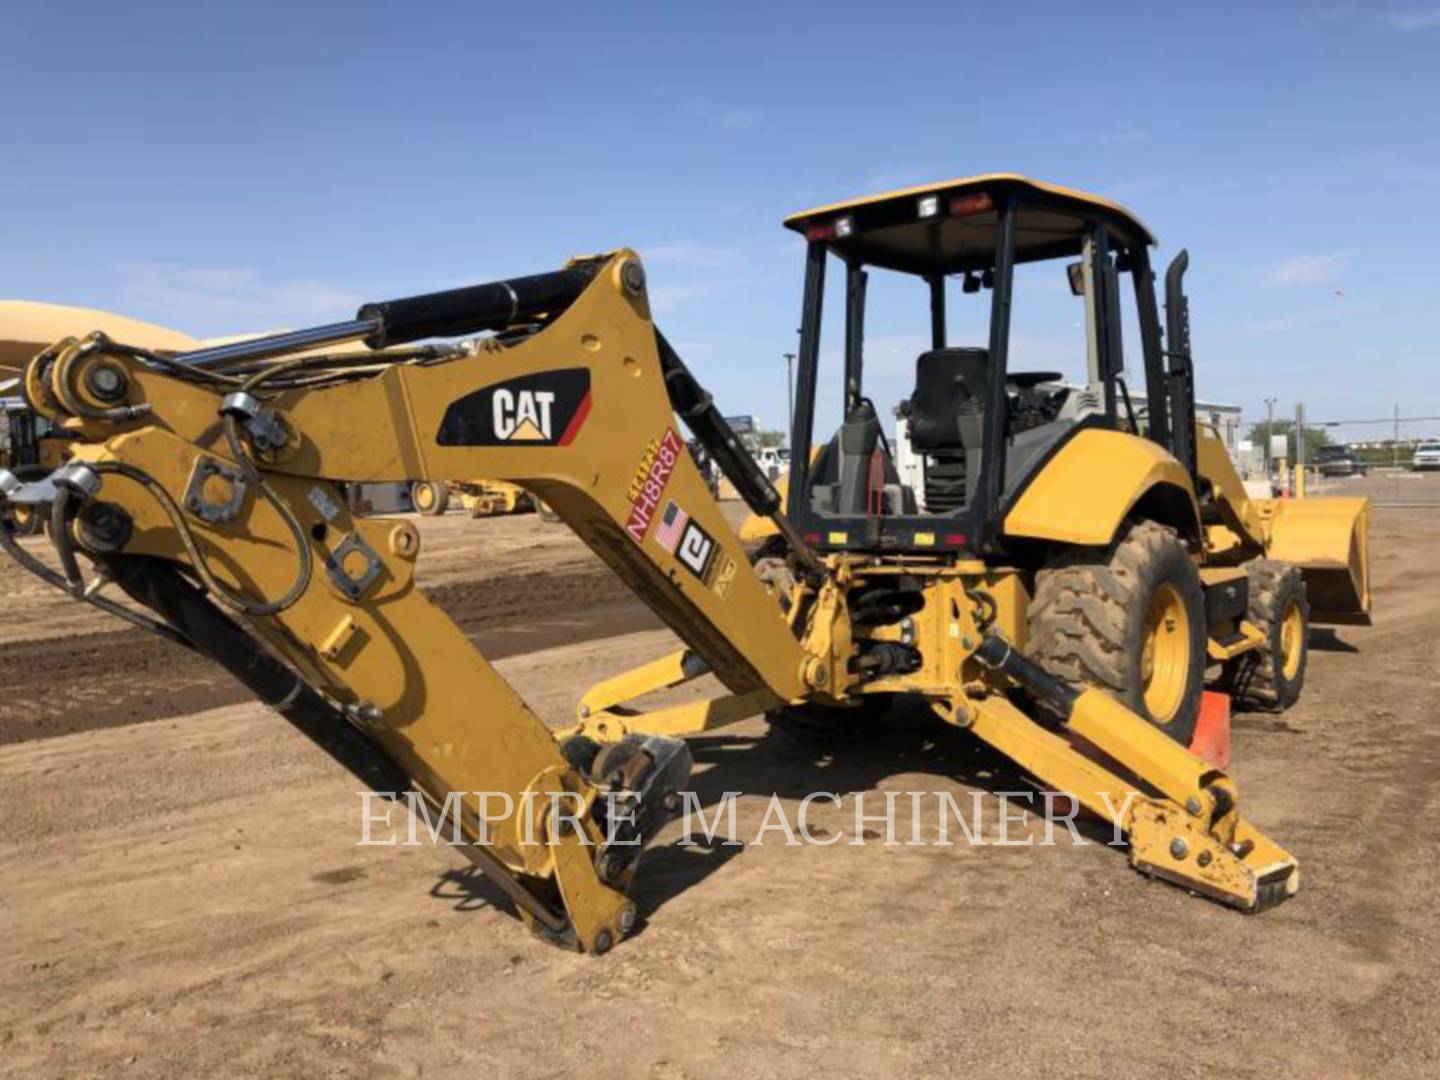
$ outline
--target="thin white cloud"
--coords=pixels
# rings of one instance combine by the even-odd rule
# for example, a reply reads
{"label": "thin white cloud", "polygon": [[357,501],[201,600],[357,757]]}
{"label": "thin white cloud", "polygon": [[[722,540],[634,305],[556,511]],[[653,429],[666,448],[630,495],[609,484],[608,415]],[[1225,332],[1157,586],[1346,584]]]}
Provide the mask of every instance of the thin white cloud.
{"label": "thin white cloud", "polygon": [[284,326],[305,325],[348,318],[366,299],[336,285],[313,280],[266,281],[255,269],[246,267],[191,267],[173,263],[124,263],[120,268],[127,309],[167,325],[180,326],[204,336],[256,332]]}
{"label": "thin white cloud", "polygon": [[1166,178],[1158,175],[1141,175],[1128,178],[1106,186],[1100,189],[1099,194],[1115,201],[1125,201],[1136,200],[1166,185]]}
{"label": "thin white cloud", "polygon": [[690,284],[670,284],[650,285],[648,291],[651,308],[656,316],[672,315],[681,308],[695,301],[711,297],[724,291],[724,287],[717,283],[692,283]]}
{"label": "thin white cloud", "polygon": [[727,249],[693,243],[670,243],[645,246],[638,251],[646,263],[656,265],[669,265],[703,269],[715,269],[735,264],[737,254]]}
{"label": "thin white cloud", "polygon": [[873,376],[881,374],[902,374],[913,377],[916,358],[931,347],[930,337],[911,334],[869,336],[864,343],[864,361],[866,373]]}
{"label": "thin white cloud", "polygon": [[724,129],[738,132],[750,130],[760,125],[763,116],[758,109],[708,101],[698,101],[692,107],[692,111],[697,118]]}
{"label": "thin white cloud", "polygon": [[1264,272],[1263,283],[1267,286],[1318,284],[1334,280],[1343,271],[1349,260],[1349,255],[1343,251],[1317,254],[1301,254],[1285,260],[1271,267]]}
{"label": "thin white cloud", "polygon": [[1338,298],[1333,304],[1323,307],[1316,307],[1288,314],[1258,320],[1243,324],[1238,329],[1248,334],[1266,334],[1288,332],[1311,326],[1327,324],[1368,310],[1371,305],[1342,303]]}
{"label": "thin white cloud", "polygon": [[1389,29],[1400,32],[1409,32],[1440,27],[1440,7],[1435,8],[1402,10],[1381,13],[1376,16],[1377,21]]}
{"label": "thin white cloud", "polygon": [[863,186],[867,191],[878,192],[911,187],[948,178],[949,174],[938,173],[918,167],[901,167],[877,171],[864,179]]}
{"label": "thin white cloud", "polygon": [[682,358],[688,358],[715,354],[716,348],[713,343],[694,339],[682,339],[671,342],[672,346]]}

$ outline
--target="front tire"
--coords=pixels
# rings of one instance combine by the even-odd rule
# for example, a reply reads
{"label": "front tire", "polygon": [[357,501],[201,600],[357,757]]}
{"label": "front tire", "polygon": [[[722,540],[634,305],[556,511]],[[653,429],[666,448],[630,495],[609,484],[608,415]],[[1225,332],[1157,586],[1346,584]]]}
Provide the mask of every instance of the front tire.
{"label": "front tire", "polygon": [[1056,552],[1036,577],[1035,596],[1029,610],[1029,656],[1052,674],[1072,684],[1102,689],[1186,747],[1193,738],[1203,693],[1207,637],[1202,583],[1186,546],[1174,529],[1147,520],[1135,521],[1111,548],[1068,548]]}

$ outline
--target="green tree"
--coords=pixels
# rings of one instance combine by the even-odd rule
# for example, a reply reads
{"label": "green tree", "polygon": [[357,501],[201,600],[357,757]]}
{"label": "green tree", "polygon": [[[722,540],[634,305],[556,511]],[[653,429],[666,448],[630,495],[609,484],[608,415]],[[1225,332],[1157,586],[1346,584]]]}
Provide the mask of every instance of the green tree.
{"label": "green tree", "polygon": [[787,445],[789,440],[786,434],[780,431],[758,430],[750,437],[756,449],[762,449]]}
{"label": "green tree", "polygon": [[[1267,433],[1267,424],[1263,421],[1252,424],[1249,429],[1248,438],[1263,449],[1268,446],[1267,434],[1286,436],[1286,458],[1293,461],[1295,456],[1294,422],[1290,420],[1276,420]],[[1320,447],[1331,445],[1333,441],[1325,428],[1305,425],[1305,443],[1307,460],[1312,459],[1315,453]]]}

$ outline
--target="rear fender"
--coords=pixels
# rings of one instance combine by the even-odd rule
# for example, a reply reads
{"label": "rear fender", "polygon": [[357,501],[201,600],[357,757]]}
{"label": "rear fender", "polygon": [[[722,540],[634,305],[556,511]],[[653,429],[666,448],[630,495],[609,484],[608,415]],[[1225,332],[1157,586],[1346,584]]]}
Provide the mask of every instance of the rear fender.
{"label": "rear fender", "polygon": [[1107,546],[1120,531],[1126,519],[1136,513],[1176,528],[1190,543],[1200,542],[1200,518],[1189,473],[1174,457],[1155,443],[1126,433],[1098,428],[1085,428],[1063,443],[1036,471],[1003,513],[1004,536],[1084,546]]}

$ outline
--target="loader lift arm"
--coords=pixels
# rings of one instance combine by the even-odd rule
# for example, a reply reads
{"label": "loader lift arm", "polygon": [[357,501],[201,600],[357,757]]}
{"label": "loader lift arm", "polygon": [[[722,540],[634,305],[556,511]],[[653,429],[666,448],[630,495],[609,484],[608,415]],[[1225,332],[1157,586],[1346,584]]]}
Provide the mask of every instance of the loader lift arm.
{"label": "loader lift arm", "polygon": [[[96,336],[65,340],[37,356],[26,371],[26,399],[80,440],[49,492],[8,485],[11,500],[53,501],[52,529],[69,591],[89,600],[110,580],[158,614],[157,627],[215,658],[375,791],[414,786],[434,809],[456,808],[470,859],[495,879],[537,932],[586,951],[603,952],[632,928],[635,911],[625,895],[644,844],[663,823],[689,773],[689,749],[672,736],[801,700],[843,704],[869,692],[914,691],[1051,783],[1077,782],[1079,799],[1131,833],[1135,865],[1183,833],[1210,844],[1198,866],[1174,856],[1161,875],[1251,911],[1295,890],[1294,862],[1268,842],[1256,852],[1230,784],[1123,708],[1082,695],[1069,721],[1147,788],[1141,807],[1117,809],[1102,796],[1126,785],[973,679],[986,664],[1023,684],[1015,666],[977,644],[1001,640],[961,579],[974,568],[910,566],[932,596],[916,647],[878,639],[850,620],[846,592],[885,571],[841,553],[819,560],[779,511],[779,498],[651,320],[639,259],[626,249],[537,276],[364,307],[352,322],[168,357]],[[617,710],[627,688],[602,684],[587,698],[602,715],[557,739],[413,580],[421,537],[408,521],[352,516],[339,484],[467,474],[518,482],[536,494],[678,634],[691,654],[650,665],[642,680],[665,686],[709,670],[730,695],[650,726]],[[801,578],[786,611],[750,565],[674,426],[678,412],[757,512],[772,515]],[[306,353],[363,337],[371,352]],[[485,331],[504,332],[458,345],[413,343]],[[880,664],[913,653],[926,661],[916,673]],[[100,571],[87,585],[75,557],[78,548]]]}

